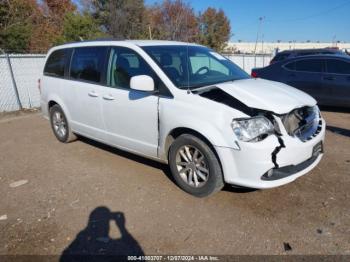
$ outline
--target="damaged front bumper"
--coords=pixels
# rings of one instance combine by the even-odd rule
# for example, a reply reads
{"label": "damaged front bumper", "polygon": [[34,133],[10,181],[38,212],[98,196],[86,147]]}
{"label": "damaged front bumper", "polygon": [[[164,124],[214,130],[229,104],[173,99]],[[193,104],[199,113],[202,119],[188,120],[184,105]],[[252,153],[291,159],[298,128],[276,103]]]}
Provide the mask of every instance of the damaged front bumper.
{"label": "damaged front bumper", "polygon": [[322,147],[318,146],[323,144],[325,133],[325,121],[322,119],[320,130],[315,137],[307,141],[301,141],[299,138],[290,136],[283,129],[281,136],[271,135],[262,141],[255,143],[243,142],[239,142],[240,150],[224,147],[215,147],[217,153],[221,162],[223,170],[225,182],[231,184],[253,188],[262,189],[277,187],[291,182],[312,170],[320,161],[323,155]]}

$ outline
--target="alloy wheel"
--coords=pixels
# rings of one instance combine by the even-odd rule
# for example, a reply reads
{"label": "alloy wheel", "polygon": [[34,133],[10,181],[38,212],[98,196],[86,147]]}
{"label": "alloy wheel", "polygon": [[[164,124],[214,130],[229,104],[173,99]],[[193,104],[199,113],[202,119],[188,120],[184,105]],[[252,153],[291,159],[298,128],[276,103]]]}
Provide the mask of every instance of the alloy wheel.
{"label": "alloy wheel", "polygon": [[60,112],[56,111],[55,111],[52,116],[53,125],[55,133],[61,138],[63,138],[66,136],[67,132],[67,126],[65,120],[63,116]]}
{"label": "alloy wheel", "polygon": [[176,164],[178,172],[180,176],[186,183],[192,187],[198,188],[204,186],[208,180],[209,176],[209,169],[207,160],[203,153],[197,148],[191,145],[187,145],[180,147],[176,154]]}

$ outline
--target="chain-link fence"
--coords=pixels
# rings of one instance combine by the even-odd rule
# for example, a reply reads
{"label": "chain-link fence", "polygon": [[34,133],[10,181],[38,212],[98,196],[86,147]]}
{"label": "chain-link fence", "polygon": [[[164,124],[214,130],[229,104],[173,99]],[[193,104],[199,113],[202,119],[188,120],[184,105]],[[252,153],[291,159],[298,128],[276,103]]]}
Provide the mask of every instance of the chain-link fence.
{"label": "chain-link fence", "polygon": [[[43,70],[45,59],[45,55],[29,54],[4,54],[0,56],[0,112],[10,111],[14,111],[22,109],[28,109],[40,107],[40,94],[38,88],[38,82]],[[226,54],[227,57],[243,69],[250,74],[252,68],[261,67],[268,65],[271,59],[271,55],[256,55],[258,56],[239,54]]]}
{"label": "chain-link fence", "polygon": [[272,58],[271,54],[262,55],[246,54],[229,54],[225,56],[227,57],[232,61],[239,66],[248,73],[250,74],[253,68],[259,68],[263,67],[268,66]]}
{"label": "chain-link fence", "polygon": [[0,57],[0,112],[16,111],[22,109],[28,109],[40,107],[40,96],[38,88],[38,79],[39,79],[43,69],[45,59],[45,55],[25,54],[2,54]]}

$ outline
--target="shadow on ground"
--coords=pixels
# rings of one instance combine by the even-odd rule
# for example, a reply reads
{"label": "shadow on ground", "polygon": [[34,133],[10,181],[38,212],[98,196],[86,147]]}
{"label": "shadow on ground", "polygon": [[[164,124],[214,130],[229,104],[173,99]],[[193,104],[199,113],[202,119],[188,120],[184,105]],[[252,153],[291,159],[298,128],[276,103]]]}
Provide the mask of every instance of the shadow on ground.
{"label": "shadow on ground", "polygon": [[[124,151],[118,149],[102,143],[92,140],[88,138],[79,136],[79,140],[90,145],[98,148],[112,153],[122,157],[127,158],[142,164],[147,165],[160,170],[165,174],[167,178],[171,181],[177,186],[173,177],[170,170],[169,166],[165,164],[160,163],[156,161],[152,160]],[[223,191],[225,191],[235,193],[247,193],[252,192],[257,190],[258,189],[247,188],[238,186],[234,186],[226,184],[223,189]]]}
{"label": "shadow on ground", "polygon": [[[63,252],[60,258],[60,262],[79,262],[85,261],[89,262],[94,261],[117,261],[126,260],[126,255],[139,256],[143,256],[144,252],[139,244],[128,231],[125,225],[125,218],[123,212],[111,212],[107,207],[98,207],[91,212],[86,228],[79,232],[75,239]],[[111,220],[117,226],[120,232],[121,236],[119,239],[113,239],[109,237],[110,229],[110,224]]]}
{"label": "shadow on ground", "polygon": [[334,133],[348,137],[350,137],[350,131],[349,129],[341,128],[333,126],[327,126],[326,129],[331,132]]}
{"label": "shadow on ground", "polygon": [[125,158],[132,160],[141,164],[147,165],[157,169],[162,170],[165,175],[166,175],[168,179],[175,183],[171,174],[171,172],[168,166],[168,165],[140,156],[124,151],[118,149],[108,145],[95,141],[85,137],[79,136],[79,140],[82,142],[86,143],[97,148],[104,150],[122,157]]}

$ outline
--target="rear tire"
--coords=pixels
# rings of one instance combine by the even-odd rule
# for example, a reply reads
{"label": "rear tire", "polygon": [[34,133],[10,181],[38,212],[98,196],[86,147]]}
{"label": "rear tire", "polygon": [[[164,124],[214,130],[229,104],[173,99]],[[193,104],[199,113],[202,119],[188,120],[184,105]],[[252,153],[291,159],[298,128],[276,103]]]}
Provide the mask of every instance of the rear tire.
{"label": "rear tire", "polygon": [[65,115],[61,107],[57,104],[50,108],[50,119],[51,127],[52,129],[54,134],[59,141],[63,143],[68,143],[76,140],[77,138],[75,134],[71,131],[69,124]]}
{"label": "rear tire", "polygon": [[205,197],[213,194],[221,190],[224,186],[223,175],[219,161],[212,149],[203,141],[197,137],[189,134],[185,134],[178,137],[171,146],[169,152],[169,165],[174,179],[179,187],[191,195],[198,197]]}

